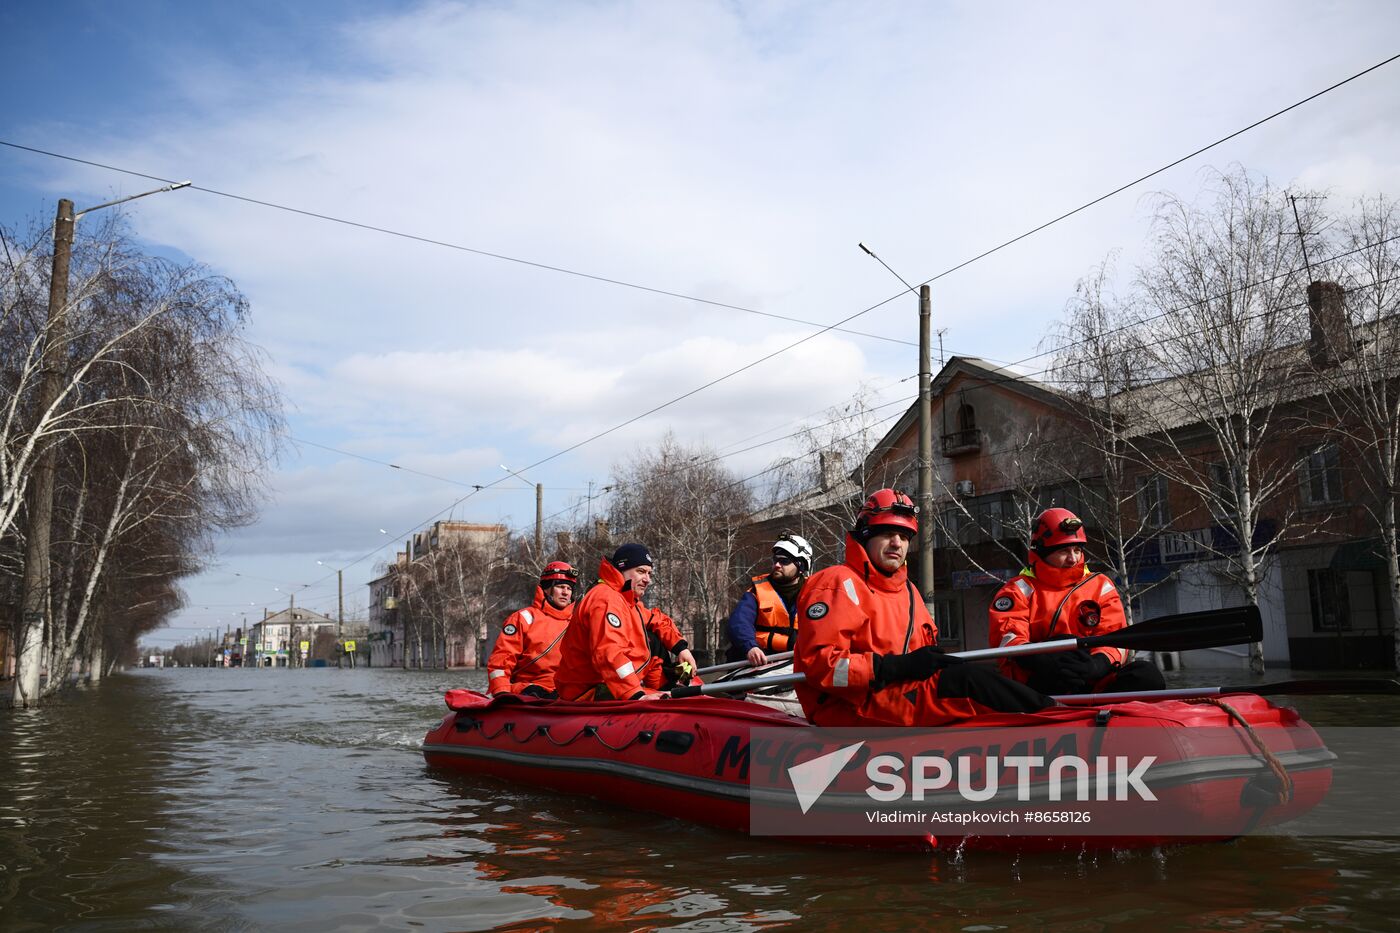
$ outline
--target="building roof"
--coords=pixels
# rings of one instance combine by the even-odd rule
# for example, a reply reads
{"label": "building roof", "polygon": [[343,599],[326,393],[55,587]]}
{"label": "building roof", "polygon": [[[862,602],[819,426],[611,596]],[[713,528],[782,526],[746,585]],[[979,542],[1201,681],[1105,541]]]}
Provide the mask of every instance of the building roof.
{"label": "building roof", "polygon": [[[985,380],[1005,387],[1007,391],[1029,396],[1047,405],[1059,408],[1068,408],[1070,403],[1062,393],[1010,368],[995,365],[979,358],[953,355],[931,381],[931,398],[942,399],[952,381],[959,376]],[[917,425],[919,405],[917,399],[903,415],[872,448],[866,458],[865,469],[871,472],[892,451],[897,448],[900,438]]]}
{"label": "building roof", "polygon": [[304,625],[337,624],[335,620],[309,609],[298,607],[292,607],[278,611],[249,627],[254,628],[266,625],[286,625],[291,624]]}

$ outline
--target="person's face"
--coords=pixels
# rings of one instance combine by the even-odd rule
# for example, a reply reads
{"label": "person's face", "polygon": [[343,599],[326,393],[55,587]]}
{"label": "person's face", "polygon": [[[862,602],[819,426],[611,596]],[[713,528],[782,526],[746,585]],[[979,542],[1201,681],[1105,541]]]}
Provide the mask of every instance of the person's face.
{"label": "person's face", "polygon": [[1060,548],[1047,554],[1043,561],[1050,566],[1057,568],[1070,568],[1083,562],[1084,558],[1083,548],[1076,544]]}
{"label": "person's face", "polygon": [[879,526],[865,544],[865,549],[871,561],[878,569],[887,574],[893,573],[906,563],[911,539],[911,533],[905,529],[887,526]]}
{"label": "person's face", "polygon": [[796,560],[788,554],[781,552],[774,552],[770,579],[776,582],[785,582],[793,580],[799,575],[799,569]]}
{"label": "person's face", "polygon": [[556,609],[564,609],[571,603],[573,596],[573,588],[572,584],[559,582],[555,582],[544,591],[546,601]]}
{"label": "person's face", "polygon": [[653,570],[650,564],[626,569],[622,574],[625,581],[629,581],[639,600],[643,597],[652,580]]}

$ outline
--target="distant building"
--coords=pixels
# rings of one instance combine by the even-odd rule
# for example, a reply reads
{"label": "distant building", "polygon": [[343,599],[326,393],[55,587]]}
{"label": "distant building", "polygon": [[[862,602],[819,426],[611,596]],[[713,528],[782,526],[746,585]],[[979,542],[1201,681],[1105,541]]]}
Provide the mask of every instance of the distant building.
{"label": "distant building", "polygon": [[301,663],[302,657],[300,646],[301,641],[314,642],[318,634],[328,633],[334,637],[338,622],[306,608],[291,607],[269,615],[250,627],[248,650],[258,666],[275,667],[289,666],[292,662]]}
{"label": "distant building", "polygon": [[[453,544],[464,544],[486,555],[503,555],[510,531],[504,524],[488,524],[459,521],[438,521],[407,539],[404,550],[397,552],[385,574],[369,582],[368,632],[365,637],[370,649],[369,659],[372,666],[435,667],[475,667],[484,661],[485,645],[464,617],[449,616],[453,621],[448,625],[433,625],[422,619],[414,619],[405,609],[404,576],[412,570],[432,569],[439,550]],[[476,606],[455,606],[458,616]],[[446,572],[440,565],[436,573]]]}

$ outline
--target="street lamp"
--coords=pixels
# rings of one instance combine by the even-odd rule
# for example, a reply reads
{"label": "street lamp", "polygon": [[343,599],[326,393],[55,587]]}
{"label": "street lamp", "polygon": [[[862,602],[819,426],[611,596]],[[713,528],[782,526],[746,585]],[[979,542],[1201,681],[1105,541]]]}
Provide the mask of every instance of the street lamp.
{"label": "street lamp", "polygon": [[[43,633],[48,595],[51,529],[55,478],[55,443],[47,443],[36,457],[30,482],[21,617],[17,632],[19,648],[12,701],[15,706],[28,706],[38,700],[44,645]],[[55,409],[63,391],[63,355],[68,349],[67,317],[68,285],[74,229],[78,218],[95,211],[143,197],[190,186],[189,180],[105,203],[75,213],[72,200],[59,199],[54,226],[54,248],[44,341],[41,359],[42,378],[34,411],[49,412]]]}

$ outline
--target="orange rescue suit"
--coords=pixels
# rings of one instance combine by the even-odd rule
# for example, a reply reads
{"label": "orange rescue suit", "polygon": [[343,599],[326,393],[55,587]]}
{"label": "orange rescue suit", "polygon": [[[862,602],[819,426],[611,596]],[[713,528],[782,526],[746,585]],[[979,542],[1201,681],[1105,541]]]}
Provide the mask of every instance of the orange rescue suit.
{"label": "orange rescue suit", "polygon": [[[673,619],[666,613],[658,609],[651,609],[637,604],[634,608],[643,619],[645,628],[657,635],[663,646],[674,652],[688,646]],[[645,667],[643,674],[643,686],[653,691],[663,691],[666,679],[663,664],[666,659],[653,656]]]}
{"label": "orange rescue suit", "polygon": [[[1090,572],[1085,562],[1066,568],[1051,567],[1032,551],[1029,566],[997,591],[989,610],[989,641],[993,647],[1105,634],[1125,627],[1127,623],[1120,596],[1112,581],[1104,573]],[[998,661],[1001,674],[1024,683],[1030,679],[1029,672],[1009,657]],[[1092,649],[1091,654],[1102,654],[1116,670],[1127,661],[1127,652],[1122,648],[1099,647]]]}
{"label": "orange rescue suit", "polygon": [[534,600],[530,606],[514,612],[505,619],[488,662],[488,688],[490,693],[521,693],[527,686],[535,685],[547,691],[554,691],[555,672],[560,656],[558,648],[572,615],[572,605],[562,610],[554,608],[546,599],[542,588],[537,586]]}
{"label": "orange rescue suit", "polygon": [[603,560],[599,569],[599,582],[576,604],[574,619],[566,631],[561,646],[561,657],[555,676],[555,689],[563,700],[594,700],[600,686],[607,695],[600,698],[630,699],[640,693],[657,693],[657,688],[647,686],[648,668],[654,665],[658,670],[651,682],[659,684],[660,659],[653,660],[646,636],[648,626],[657,631],[666,647],[672,650],[683,640],[670,617],[658,611],[644,617],[634,592],[611,562]]}
{"label": "orange rescue suit", "polygon": [[753,583],[752,589],[757,605],[757,614],[754,625],[756,645],[770,654],[789,650],[796,636],[796,623],[790,617],[781,597],[771,583],[768,575],[752,577]]}
{"label": "orange rescue suit", "polygon": [[845,563],[818,571],[803,587],[798,604],[798,627],[793,669],[807,676],[795,689],[805,714],[813,724],[826,726],[893,725],[939,725],[990,712],[990,708],[965,697],[938,697],[937,684],[945,670],[927,679],[880,686],[873,682],[874,655],[900,654],[937,643],[937,629],[921,597],[908,580],[906,566],[887,576],[873,566],[860,542],[847,535]]}

